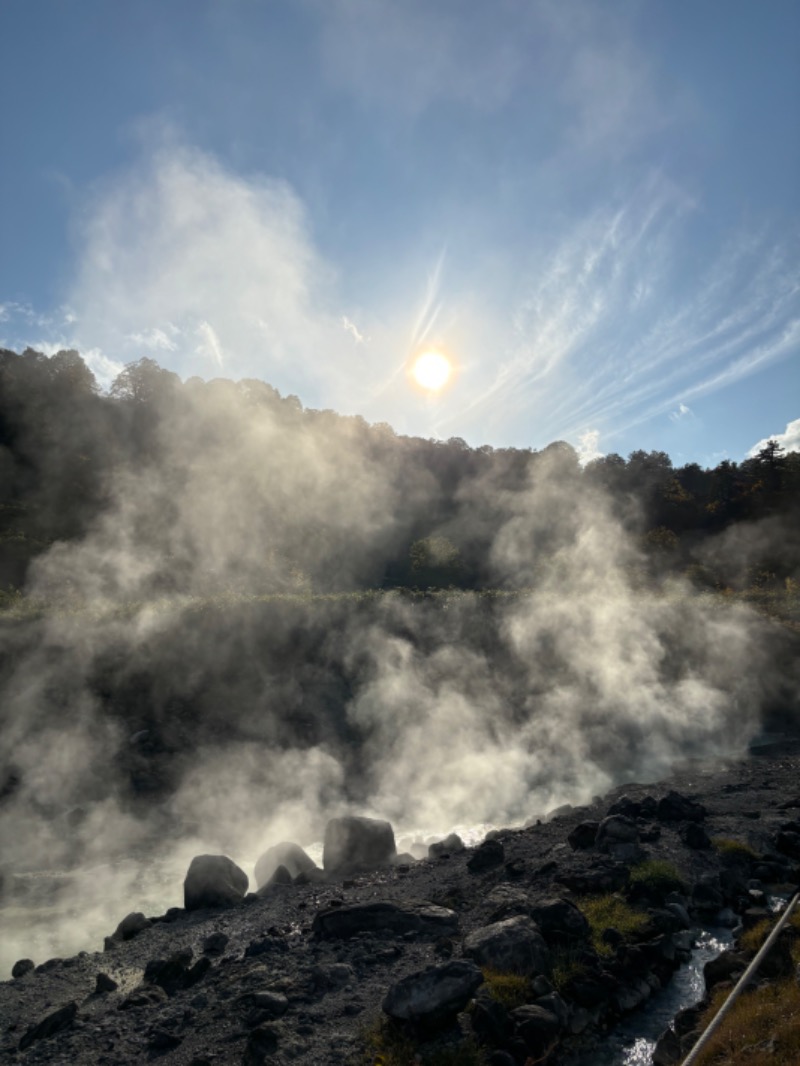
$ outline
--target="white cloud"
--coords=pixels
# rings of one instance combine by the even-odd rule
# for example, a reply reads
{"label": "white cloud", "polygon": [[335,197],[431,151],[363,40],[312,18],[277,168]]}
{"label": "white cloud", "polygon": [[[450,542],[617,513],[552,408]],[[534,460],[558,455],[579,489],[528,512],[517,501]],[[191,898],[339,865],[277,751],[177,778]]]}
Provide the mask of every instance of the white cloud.
{"label": "white cloud", "polygon": [[201,321],[194,333],[200,342],[194,350],[197,355],[206,363],[211,359],[221,370],[224,366],[224,357],[221,342],[213,327],[206,321]]}
{"label": "white cloud", "polygon": [[353,322],[346,316],[342,316],[342,323],[343,329],[351,334],[357,343],[364,343],[366,339]]}
{"label": "white cloud", "polygon": [[748,457],[753,457],[767,444],[768,440],[775,440],[787,452],[800,452],[800,417],[788,423],[786,429],[783,433],[774,434],[757,442],[748,453]]}
{"label": "white cloud", "polygon": [[[77,347],[110,353],[122,363],[142,357],[142,349],[168,355],[168,365],[182,375],[216,376],[224,368],[226,375],[263,378],[285,392],[298,392],[307,404],[321,398],[348,410],[358,408],[359,388],[369,386],[342,331],[342,315],[334,312],[333,273],[313,244],[302,205],[288,184],[260,176],[244,177],[227,170],[213,156],[173,142],[161,143],[141,164],[99,186],[84,216],[83,240],[76,278],[68,301],[76,316]],[[372,362],[373,376],[384,373],[381,364]]]}
{"label": "white cloud", "polygon": [[669,419],[676,423],[685,420],[688,418],[693,417],[693,412],[687,405],[681,402],[676,409],[670,412]]}
{"label": "white cloud", "polygon": [[[129,334],[128,339],[133,343],[152,351],[162,351],[171,352],[177,349],[176,343],[169,337],[164,329],[158,328],[152,328],[145,331]],[[173,326],[168,327],[173,334],[180,332]]]}

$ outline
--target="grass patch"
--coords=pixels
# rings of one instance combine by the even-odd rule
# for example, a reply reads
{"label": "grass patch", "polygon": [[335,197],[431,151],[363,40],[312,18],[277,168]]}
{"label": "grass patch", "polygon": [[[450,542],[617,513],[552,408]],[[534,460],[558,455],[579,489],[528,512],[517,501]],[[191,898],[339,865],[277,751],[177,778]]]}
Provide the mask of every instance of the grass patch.
{"label": "grass patch", "polygon": [[[736,1002],[698,1060],[698,1066],[797,1066],[800,1043],[800,988],[793,978],[766,984],[743,993]],[[713,997],[711,1005],[703,1017],[702,1026],[706,1027],[716,1015],[728,993],[722,990]]]}
{"label": "grass patch", "polygon": [[644,861],[631,868],[630,875],[630,883],[644,888],[650,893],[663,896],[673,891],[682,892],[686,891],[686,885],[676,867],[664,860],[653,859]]}
{"label": "grass patch", "polygon": [[[780,914],[776,913],[773,919],[764,919],[742,933],[738,940],[738,946],[743,950],[754,955],[761,947],[774,927],[780,919]],[[789,920],[781,936],[786,934],[786,928],[793,932],[795,938],[792,950],[792,956],[795,962],[800,964],[800,911],[796,909]]]}
{"label": "grass patch", "polygon": [[489,992],[493,999],[500,1003],[508,1010],[521,1006],[531,1001],[533,994],[529,978],[521,975],[505,973],[487,968],[482,970],[484,977],[484,986]]}
{"label": "grass patch", "polygon": [[573,945],[565,945],[555,948],[552,954],[552,982],[557,992],[562,995],[569,990],[570,981],[585,976],[588,968],[579,960],[580,949]]}
{"label": "grass patch", "polygon": [[711,842],[716,851],[723,857],[732,861],[752,862],[760,858],[759,854],[750,846],[742,842],[732,838],[714,837]]}
{"label": "grass patch", "polygon": [[577,905],[589,922],[591,933],[591,943],[598,955],[608,957],[614,954],[614,949],[602,940],[602,932],[608,928],[615,928],[627,942],[632,940],[648,926],[648,917],[643,913],[635,909],[620,896],[615,894],[607,894],[602,896],[582,898],[576,901]]}
{"label": "grass patch", "polygon": [[763,919],[750,928],[744,931],[739,938],[738,945],[743,950],[754,955],[760,948],[766,939],[773,926],[773,922],[768,919]]}
{"label": "grass patch", "polygon": [[383,1017],[361,1032],[363,1051],[350,1061],[350,1066],[486,1066],[486,1057],[471,1039],[464,1039],[452,1044],[439,1043],[426,1046],[410,1036],[389,1019]]}

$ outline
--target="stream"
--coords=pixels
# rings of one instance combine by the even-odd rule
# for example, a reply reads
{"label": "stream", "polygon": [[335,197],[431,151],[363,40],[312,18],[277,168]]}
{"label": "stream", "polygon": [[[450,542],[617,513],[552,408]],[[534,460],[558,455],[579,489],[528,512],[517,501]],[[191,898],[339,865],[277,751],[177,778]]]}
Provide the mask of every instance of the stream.
{"label": "stream", "polygon": [[731,929],[712,927],[699,930],[691,959],[676,971],[667,987],[653,995],[643,1008],[633,1013],[614,1028],[603,1043],[570,1062],[570,1066],[651,1066],[653,1052],[659,1037],[669,1026],[678,1012],[702,999],[705,991],[703,969],[706,963],[732,946],[734,937]]}

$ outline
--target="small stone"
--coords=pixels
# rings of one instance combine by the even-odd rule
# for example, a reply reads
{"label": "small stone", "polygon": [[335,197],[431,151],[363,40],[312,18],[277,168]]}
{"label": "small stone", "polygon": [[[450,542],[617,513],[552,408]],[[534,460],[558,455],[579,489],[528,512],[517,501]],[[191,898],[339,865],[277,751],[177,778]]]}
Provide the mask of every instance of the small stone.
{"label": "small stone", "polygon": [[224,933],[220,931],[215,931],[205,938],[202,945],[203,954],[217,956],[223,953],[229,941],[229,937]]}
{"label": "small stone", "polygon": [[506,858],[502,843],[498,840],[486,840],[475,849],[467,864],[468,869],[475,874],[502,864]]}
{"label": "small stone", "polygon": [[20,1050],[24,1050],[37,1041],[51,1036],[71,1026],[75,1019],[78,1012],[78,1002],[72,1001],[47,1016],[36,1025],[30,1027],[19,1043]]}
{"label": "small stone", "polygon": [[431,844],[428,849],[428,859],[437,859],[464,851],[466,847],[459,835],[455,833],[451,833],[447,837],[440,841]]}
{"label": "small stone", "polygon": [[268,1055],[272,1055],[278,1048],[278,1034],[271,1027],[264,1025],[252,1030],[248,1037],[242,1062],[244,1066],[263,1066]]}
{"label": "small stone", "polygon": [[179,1046],[182,1042],[182,1037],[170,1032],[165,1029],[158,1028],[152,1031],[148,1040],[148,1048],[152,1050],[161,1051],[171,1050]]}
{"label": "small stone", "polygon": [[109,975],[104,972],[99,972],[96,977],[96,982],[95,993],[98,994],[113,992],[119,987],[117,982],[112,979]]}
{"label": "small stone", "polygon": [[289,1002],[285,994],[269,991],[262,991],[253,993],[251,998],[254,1007],[267,1013],[270,1018],[278,1018],[283,1016],[289,1008]]}
{"label": "small stone", "polygon": [[707,811],[702,805],[674,791],[669,791],[658,803],[657,816],[660,821],[694,821],[699,822],[704,820]]}
{"label": "small stone", "polygon": [[595,843],[600,823],[593,821],[585,821],[580,823],[569,833],[567,838],[570,845],[574,850],[584,850],[593,847]]}
{"label": "small stone", "polygon": [[708,850],[711,846],[711,840],[704,828],[696,822],[688,822],[681,826],[680,832],[680,836],[685,845],[689,848],[696,850]]}
{"label": "small stone", "polygon": [[19,959],[14,965],[11,972],[13,978],[17,979],[21,978],[35,970],[35,965],[33,961],[29,959]]}

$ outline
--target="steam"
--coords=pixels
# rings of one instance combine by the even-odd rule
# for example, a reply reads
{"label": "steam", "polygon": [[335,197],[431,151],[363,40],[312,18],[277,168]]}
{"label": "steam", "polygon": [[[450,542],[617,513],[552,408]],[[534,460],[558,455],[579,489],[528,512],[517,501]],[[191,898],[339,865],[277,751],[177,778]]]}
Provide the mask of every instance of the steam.
{"label": "steam", "polygon": [[[334,591],[378,585],[385,557],[414,535],[409,520],[436,491],[427,469],[391,464],[403,442],[372,431],[361,420],[300,413],[262,384],[198,383],[158,394],[142,453],[115,476],[106,509],[82,541],[56,543],[33,567],[28,595],[49,605],[41,615],[4,624],[0,701],[4,717],[0,766],[6,778],[0,825],[6,893],[36,925],[36,876],[59,871],[61,922],[31,948],[20,935],[4,940],[3,967],[33,950],[77,950],[111,931],[125,912],[180,904],[180,880],[193,853],[225,850],[246,866],[277,840],[317,841],[329,817],[350,809],[391,819],[397,833],[444,833],[457,824],[519,823],[566,802],[579,804],[622,780],[659,778],[683,757],[742,751],[781,682],[772,669],[776,636],[754,613],[719,607],[680,584],[655,591],[642,582],[640,553],[604,494],[580,479],[574,453],[554,446],[530,460],[525,478],[512,489],[499,477],[474,477],[438,531],[466,545],[485,534],[487,516],[501,516],[489,555],[488,594],[456,593],[428,602],[396,594],[308,598],[309,587]],[[734,562],[745,548],[734,542],[723,546]]]}

